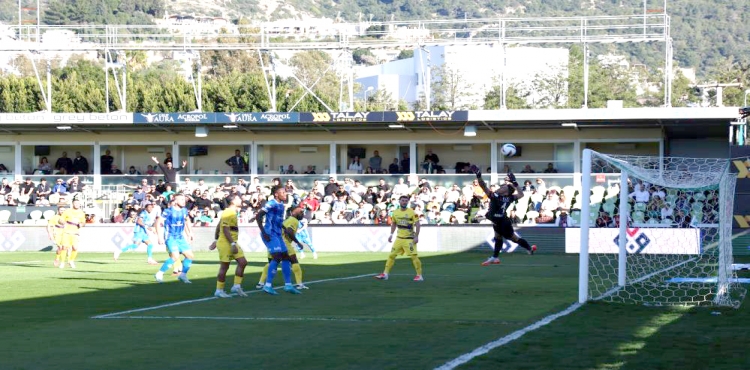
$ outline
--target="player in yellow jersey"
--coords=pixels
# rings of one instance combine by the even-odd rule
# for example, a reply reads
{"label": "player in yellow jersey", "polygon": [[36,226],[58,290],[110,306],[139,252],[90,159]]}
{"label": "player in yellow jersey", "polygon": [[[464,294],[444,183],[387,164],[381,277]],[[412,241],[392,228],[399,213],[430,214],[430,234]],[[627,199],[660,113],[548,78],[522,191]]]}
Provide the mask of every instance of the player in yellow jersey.
{"label": "player in yellow jersey", "polygon": [[61,216],[59,224],[64,226],[63,231],[63,235],[61,240],[62,244],[62,249],[60,259],[61,262],[59,266],[61,269],[65,267],[65,259],[67,254],[69,264],[71,268],[76,268],[75,264],[75,260],[77,256],[77,250],[79,234],[79,229],[85,225],[86,220],[86,216],[84,212],[81,208],[81,201],[75,197],[72,202],[72,208],[66,210]]}
{"label": "player in yellow jersey", "polygon": [[[303,284],[302,275],[302,270],[296,255],[296,249],[292,243],[296,243],[301,246],[305,246],[296,236],[300,221],[304,216],[304,210],[298,207],[293,209],[290,213],[290,215],[283,223],[283,233],[282,231],[283,240],[287,248],[292,266],[292,271],[294,275],[297,289],[310,289],[305,285]],[[269,262],[263,268],[259,282],[256,288],[261,289],[267,278],[269,264],[272,257],[269,252],[268,258]]]}
{"label": "player in yellow jersey", "polygon": [[244,270],[247,264],[243,251],[237,244],[238,236],[238,219],[237,214],[239,210],[242,200],[238,195],[230,195],[227,197],[228,207],[222,212],[219,225],[220,230],[216,246],[218,250],[220,259],[220,266],[217,277],[217,286],[214,296],[221,298],[227,298],[232,297],[224,291],[226,276],[228,270],[232,259],[237,260],[237,266],[235,271],[234,284],[231,289],[231,292],[243,297],[248,296],[242,289],[241,285],[244,274]]}
{"label": "player in yellow jersey", "polygon": [[63,230],[64,226],[60,224],[61,214],[67,209],[63,206],[59,206],[56,214],[48,220],[47,230],[49,238],[53,243],[56,249],[56,254],[54,262],[54,266],[57,267],[60,265],[60,255],[62,248],[62,240]]}
{"label": "player in yellow jersey", "polygon": [[414,210],[408,207],[410,197],[406,195],[402,195],[399,199],[399,208],[393,211],[392,216],[391,234],[387,242],[392,242],[393,234],[398,228],[396,241],[393,244],[391,252],[386,262],[384,272],[374,277],[381,280],[388,280],[390,270],[393,266],[398,255],[406,254],[410,256],[414,267],[416,271],[416,275],[413,281],[423,281],[422,270],[422,265],[417,255],[417,249],[418,237],[420,230],[420,224]]}

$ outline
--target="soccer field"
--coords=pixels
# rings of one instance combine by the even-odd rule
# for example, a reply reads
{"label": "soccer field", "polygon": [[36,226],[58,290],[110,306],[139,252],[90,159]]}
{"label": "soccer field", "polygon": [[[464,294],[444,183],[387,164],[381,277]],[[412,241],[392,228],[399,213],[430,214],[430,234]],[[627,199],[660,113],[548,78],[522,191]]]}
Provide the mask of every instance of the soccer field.
{"label": "soccer field", "polygon": [[[413,269],[408,258],[398,259],[389,281],[377,281],[371,277],[382,270],[386,254],[322,254],[319,260],[302,259],[304,274],[310,288],[299,295],[271,296],[253,289],[266,256],[252,253],[243,286],[252,293],[248,298],[212,299],[218,265],[216,253],[199,253],[190,273],[191,285],[182,284],[169,276],[162,285],[152,280],[156,267],[147,265],[143,254],[124,254],[116,264],[110,254],[80,254],[77,270],[53,268],[52,253],[0,253],[0,369],[264,369],[289,367],[303,369],[434,369],[481,347],[571,307],[577,296],[578,256],[503,254],[501,266],[479,267],[486,254],[471,252],[455,254],[422,254],[425,282],[413,282]],[[750,342],[750,309],[746,301],[739,310],[700,308],[654,308],[609,304],[589,304],[486,354],[471,359],[461,369],[750,369],[750,357],[745,354]]]}

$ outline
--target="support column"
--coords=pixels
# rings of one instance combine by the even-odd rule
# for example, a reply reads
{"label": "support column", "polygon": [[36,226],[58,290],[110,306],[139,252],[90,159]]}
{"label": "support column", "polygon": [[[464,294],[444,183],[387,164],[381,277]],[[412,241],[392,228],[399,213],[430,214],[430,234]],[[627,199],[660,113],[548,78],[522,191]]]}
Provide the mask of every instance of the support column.
{"label": "support column", "polygon": [[[180,145],[175,141],[172,145],[172,151],[173,167],[175,168],[181,166],[182,162],[179,151],[180,147]],[[179,187],[180,181],[180,174],[179,172],[176,176],[175,180]],[[186,169],[185,169],[180,172],[184,173],[188,173],[190,172]],[[174,192],[178,189],[173,189]]]}
{"label": "support column", "polygon": [[409,173],[412,174],[416,174],[418,173],[417,168],[417,146],[415,142],[411,142],[409,145],[410,151],[409,150],[410,162],[410,168]]}
{"label": "support column", "polygon": [[258,174],[258,168],[257,170],[258,165],[257,146],[254,141],[249,144],[251,145],[250,150],[249,167],[251,176],[255,178]]}
{"label": "support column", "polygon": [[329,146],[329,173],[330,177],[332,177],[336,178],[337,174],[337,144],[335,143],[330,143]]}
{"label": "support column", "polygon": [[15,146],[14,155],[14,181],[22,181],[24,175],[22,158],[23,156],[22,150],[22,146],[20,142],[16,142]]}
{"label": "support column", "polygon": [[101,170],[101,146],[99,142],[95,142],[93,149],[93,159],[92,157],[93,166],[94,188],[97,190],[101,190],[102,185]]}
{"label": "support column", "polygon": [[498,183],[498,151],[497,149],[499,144],[495,139],[490,143],[491,147],[490,153],[491,155],[490,161],[491,160],[490,166],[491,170],[490,178],[491,184]]}
{"label": "support column", "polygon": [[589,52],[587,43],[583,43],[583,59],[584,57],[583,66],[583,74],[584,92],[583,103],[582,108],[588,108],[589,84]]}
{"label": "support column", "polygon": [[581,143],[580,139],[574,142],[574,167],[573,182],[573,186],[577,188],[581,188],[581,145],[586,143]]}

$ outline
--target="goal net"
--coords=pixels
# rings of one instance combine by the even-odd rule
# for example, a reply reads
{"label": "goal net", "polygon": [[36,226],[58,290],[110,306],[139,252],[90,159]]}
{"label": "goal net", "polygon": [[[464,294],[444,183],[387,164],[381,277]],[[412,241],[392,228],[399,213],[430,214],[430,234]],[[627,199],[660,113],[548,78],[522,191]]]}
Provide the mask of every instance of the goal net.
{"label": "goal net", "polygon": [[736,178],[729,173],[729,159],[664,158],[639,156],[607,155],[586,149],[583,156],[582,192],[573,208],[580,208],[580,262],[579,301],[595,300],[661,306],[669,305],[712,306],[739,306],[746,292],[744,287],[738,283],[732,268],[732,219],[734,190]]}

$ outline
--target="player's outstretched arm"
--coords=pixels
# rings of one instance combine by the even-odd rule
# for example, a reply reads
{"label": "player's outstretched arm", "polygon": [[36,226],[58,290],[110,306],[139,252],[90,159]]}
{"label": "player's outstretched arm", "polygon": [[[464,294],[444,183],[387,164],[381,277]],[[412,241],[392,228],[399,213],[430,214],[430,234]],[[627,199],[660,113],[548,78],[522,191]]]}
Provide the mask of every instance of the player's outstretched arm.
{"label": "player's outstretched arm", "polygon": [[491,193],[492,194],[490,190],[487,186],[485,182],[482,178],[482,176],[481,172],[478,167],[474,167],[474,172],[478,180],[478,182],[480,186],[484,192],[488,197],[491,197]]}

